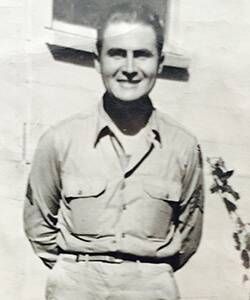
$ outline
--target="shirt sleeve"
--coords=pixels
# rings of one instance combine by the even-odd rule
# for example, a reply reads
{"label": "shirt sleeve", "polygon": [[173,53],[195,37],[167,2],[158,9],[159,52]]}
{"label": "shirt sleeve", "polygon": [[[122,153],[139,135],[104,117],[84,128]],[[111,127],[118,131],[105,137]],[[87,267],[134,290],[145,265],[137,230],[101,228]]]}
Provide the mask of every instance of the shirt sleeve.
{"label": "shirt sleeve", "polygon": [[57,223],[57,215],[59,207],[60,191],[59,166],[53,139],[53,131],[49,130],[40,140],[35,153],[27,186],[24,208],[24,227],[25,233],[31,244],[36,254],[41,258],[45,265],[51,268],[54,264],[57,258],[58,250],[56,240],[58,229],[56,225]]}
{"label": "shirt sleeve", "polygon": [[180,234],[181,240],[181,249],[178,254],[176,260],[175,270],[176,270],[182,267],[196,251],[200,242],[201,237],[202,233],[203,217],[204,199],[204,184],[203,171],[202,156],[200,146],[196,143],[192,148],[188,156],[188,159],[185,165],[186,170],[185,175],[183,179],[183,187],[181,200],[179,208],[179,216],[178,220],[177,229]]}

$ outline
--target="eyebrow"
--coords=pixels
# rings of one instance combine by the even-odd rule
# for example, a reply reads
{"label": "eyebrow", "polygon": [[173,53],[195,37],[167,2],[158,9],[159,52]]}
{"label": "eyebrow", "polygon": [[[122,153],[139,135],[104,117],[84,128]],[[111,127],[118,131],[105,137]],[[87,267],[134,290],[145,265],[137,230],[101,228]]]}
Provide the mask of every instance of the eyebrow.
{"label": "eyebrow", "polygon": [[146,49],[137,49],[139,50],[134,50],[134,57],[152,57],[153,55],[153,54],[150,50]]}
{"label": "eyebrow", "polygon": [[[107,54],[112,57],[113,56],[117,56],[126,57],[127,55],[127,50],[120,48],[112,48],[107,51]],[[153,52],[147,49],[138,49],[133,51],[133,55],[135,58],[142,57],[151,57],[153,56]]]}
{"label": "eyebrow", "polygon": [[119,48],[112,48],[108,50],[107,53],[108,55],[112,57],[113,56],[117,56],[126,57],[127,54],[125,49]]}

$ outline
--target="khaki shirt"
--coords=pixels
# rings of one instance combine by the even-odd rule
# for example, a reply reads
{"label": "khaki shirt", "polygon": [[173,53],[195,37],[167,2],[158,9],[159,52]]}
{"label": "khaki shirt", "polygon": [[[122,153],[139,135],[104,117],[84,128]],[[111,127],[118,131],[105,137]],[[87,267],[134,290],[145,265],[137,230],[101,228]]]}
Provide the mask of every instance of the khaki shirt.
{"label": "khaki shirt", "polygon": [[85,253],[97,253],[116,252],[133,254],[139,257],[164,258],[175,258],[174,269],[178,269],[195,253],[201,237],[203,209],[203,179],[201,154],[196,138],[166,115],[158,111],[154,110],[142,136],[144,146],[136,148],[128,161],[123,145],[112,129],[113,125],[100,103],[95,111],[86,115],[80,114],[68,119],[49,129],[40,140],[34,158],[28,184],[24,212],[24,225],[26,234],[32,245],[34,250],[47,266],[53,266],[61,249],[66,252]]}

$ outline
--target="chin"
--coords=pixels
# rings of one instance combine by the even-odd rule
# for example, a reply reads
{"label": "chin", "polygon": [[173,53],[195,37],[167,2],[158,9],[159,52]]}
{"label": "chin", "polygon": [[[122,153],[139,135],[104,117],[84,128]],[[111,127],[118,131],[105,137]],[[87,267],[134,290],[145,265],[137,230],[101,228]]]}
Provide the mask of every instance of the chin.
{"label": "chin", "polygon": [[130,93],[122,92],[124,93],[120,93],[114,94],[115,97],[123,101],[129,102],[134,101],[143,97],[148,94],[146,93],[147,94],[143,93],[136,93],[134,92]]}
{"label": "chin", "polygon": [[142,97],[132,97],[134,98],[128,97],[130,98],[124,97],[115,97],[122,101],[127,102],[132,102],[137,100],[141,98]]}

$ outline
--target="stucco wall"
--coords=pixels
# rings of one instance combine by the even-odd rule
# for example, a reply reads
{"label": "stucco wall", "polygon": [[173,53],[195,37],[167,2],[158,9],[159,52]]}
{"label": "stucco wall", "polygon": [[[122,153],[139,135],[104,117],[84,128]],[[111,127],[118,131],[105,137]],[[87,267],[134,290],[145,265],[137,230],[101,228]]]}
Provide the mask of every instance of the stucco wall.
{"label": "stucco wall", "polygon": [[[35,300],[43,299],[43,291],[47,271],[34,256],[22,233],[22,202],[29,166],[21,163],[23,156],[30,158],[37,139],[47,126],[79,110],[86,110],[98,101],[102,93],[103,89],[99,74],[92,68],[54,60],[46,45],[43,24],[46,17],[42,1],[20,0],[4,0],[0,6],[0,15],[1,19],[0,34],[2,42],[0,49],[0,89],[1,93],[0,128],[0,165],[1,226],[0,275],[1,285],[0,298],[12,300],[16,299]],[[231,184],[240,192],[239,213],[248,222],[250,218],[249,212],[250,172],[249,166],[250,156],[250,105],[248,99],[250,95],[249,81],[250,25],[248,14],[250,10],[250,2],[245,0],[234,1],[230,0],[180,1],[179,45],[189,51],[192,61],[190,68],[190,78],[188,82],[159,79],[152,96],[155,105],[165,111],[185,125],[198,136],[205,156],[223,156],[229,168],[236,170]],[[239,254],[234,248],[232,238],[233,226],[220,199],[208,193],[211,180],[206,163],[206,199],[204,233],[200,249],[187,266],[176,274],[184,299],[215,300],[247,300],[246,291],[242,284],[242,269]],[[24,123],[28,124],[25,136],[23,128]]]}

